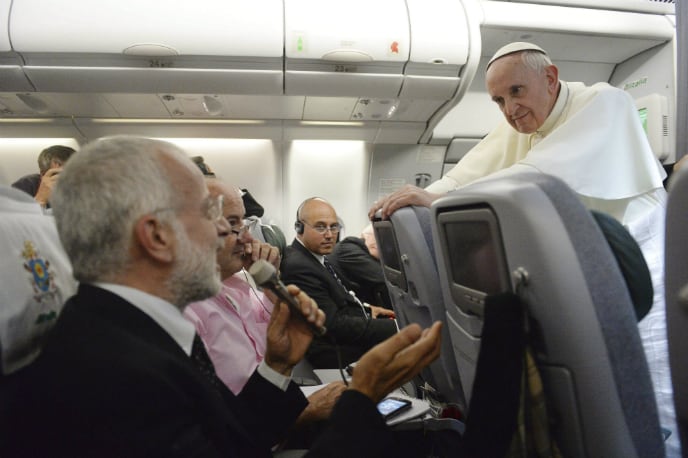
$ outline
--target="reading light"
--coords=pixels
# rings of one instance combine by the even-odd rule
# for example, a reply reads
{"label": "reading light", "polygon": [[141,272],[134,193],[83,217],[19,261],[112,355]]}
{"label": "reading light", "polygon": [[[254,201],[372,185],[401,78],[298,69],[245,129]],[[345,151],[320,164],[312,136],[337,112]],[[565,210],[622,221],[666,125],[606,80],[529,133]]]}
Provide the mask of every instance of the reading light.
{"label": "reading light", "polygon": [[223,106],[221,102],[217,98],[207,95],[203,97],[203,102],[202,104],[204,109],[209,115],[216,116],[223,114]]}

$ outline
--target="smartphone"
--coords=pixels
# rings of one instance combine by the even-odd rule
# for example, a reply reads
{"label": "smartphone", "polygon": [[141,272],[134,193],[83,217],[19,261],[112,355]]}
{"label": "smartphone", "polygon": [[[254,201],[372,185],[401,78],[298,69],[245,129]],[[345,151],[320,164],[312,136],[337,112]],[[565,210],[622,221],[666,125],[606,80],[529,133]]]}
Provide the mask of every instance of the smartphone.
{"label": "smartphone", "polygon": [[396,416],[401,413],[410,409],[412,405],[411,401],[407,399],[395,397],[387,397],[380,402],[377,406],[378,410],[385,420],[387,420]]}

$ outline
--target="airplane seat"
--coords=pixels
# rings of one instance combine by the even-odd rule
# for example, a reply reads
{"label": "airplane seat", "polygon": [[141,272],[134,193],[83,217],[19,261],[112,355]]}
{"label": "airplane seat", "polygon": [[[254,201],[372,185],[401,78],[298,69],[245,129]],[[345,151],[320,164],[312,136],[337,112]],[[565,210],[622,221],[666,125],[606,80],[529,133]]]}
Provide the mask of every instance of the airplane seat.
{"label": "airplane seat", "polygon": [[266,224],[261,227],[262,232],[265,242],[270,244],[278,248],[281,256],[283,256],[287,245],[286,238],[283,232],[279,226],[273,224],[269,225]]}
{"label": "airplane seat", "polygon": [[[378,220],[373,222],[373,226],[383,269],[395,312],[401,325],[416,323],[428,328],[434,321],[444,322],[441,356],[420,374],[422,379],[434,390],[434,394],[428,393],[433,398],[443,403],[454,404],[462,413],[466,407],[463,391],[446,324],[445,309],[441,292],[439,288],[439,278],[433,250],[432,232],[430,210],[425,207],[405,207],[396,211],[389,220]],[[426,389],[421,381],[419,389]]]}
{"label": "airplane seat", "polygon": [[572,190],[558,178],[535,172],[506,171],[466,186],[439,199],[431,207],[434,241],[450,336],[469,407],[466,421],[468,437],[473,409],[480,412],[470,397],[482,388],[474,385],[476,365],[479,360],[487,298],[499,298],[505,293],[515,295],[525,306],[525,317],[515,322],[524,332],[540,373],[546,401],[550,432],[563,456],[590,457],[614,456],[635,457],[664,457],[664,447],[653,389],[638,330],[633,304],[619,267],[599,227]]}
{"label": "airplane seat", "polygon": [[287,245],[286,238],[282,230],[276,225],[264,224],[259,217],[253,216],[245,218],[244,223],[247,227],[249,232],[253,238],[277,247],[281,255],[284,255]]}
{"label": "airplane seat", "polygon": [[688,366],[685,361],[688,350],[688,239],[687,233],[688,223],[688,168],[684,167],[675,172],[669,182],[666,221],[665,259],[666,323],[674,401],[680,440],[684,451],[688,448],[688,390]]}
{"label": "airplane seat", "polygon": [[7,376],[32,362],[38,356],[42,338],[54,323],[65,301],[76,292],[76,284],[72,277],[71,265],[63,249],[52,217],[44,215],[39,205],[28,195],[10,187],[0,186],[0,253],[0,271],[2,275],[3,286],[0,290],[0,376]]}

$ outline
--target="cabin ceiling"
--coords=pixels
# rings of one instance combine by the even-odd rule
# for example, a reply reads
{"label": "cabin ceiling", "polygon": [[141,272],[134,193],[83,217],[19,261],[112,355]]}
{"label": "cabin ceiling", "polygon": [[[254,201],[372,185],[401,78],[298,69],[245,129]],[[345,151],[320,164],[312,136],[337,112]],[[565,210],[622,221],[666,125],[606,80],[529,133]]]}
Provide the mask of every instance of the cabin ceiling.
{"label": "cabin ceiling", "polygon": [[[609,79],[616,65],[637,54],[673,39],[673,27],[664,12],[598,11],[592,16],[587,9],[517,2],[466,0],[465,4],[480,5],[474,12],[467,9],[467,19],[479,22],[466,63],[458,73],[463,89],[448,89],[442,77],[428,75],[428,67],[412,68],[415,76],[407,77],[411,62],[402,63],[403,84],[390,90],[388,68],[361,86],[361,91],[340,87],[335,75],[326,75],[327,84],[309,89],[308,82],[322,79],[303,80],[304,87],[295,88],[289,59],[260,63],[269,69],[255,87],[233,91],[203,92],[203,69],[198,74],[198,80],[190,86],[187,78],[162,84],[168,90],[150,91],[155,82],[144,80],[145,90],[135,94],[125,73],[106,67],[83,67],[85,73],[61,74],[61,67],[39,53],[0,52],[0,125],[5,126],[1,136],[21,135],[32,128],[32,122],[45,125],[46,137],[61,129],[71,131],[68,135],[82,140],[108,134],[141,132],[153,136],[163,136],[268,138],[279,141],[301,138],[357,139],[371,142],[418,143],[433,137],[433,131],[440,122],[441,132],[434,131],[433,143],[448,143],[455,135],[476,136],[485,133],[471,119],[489,103],[488,98],[464,96],[482,92],[485,60],[504,44],[513,41],[532,41],[546,48],[554,61],[567,66],[568,74],[594,77],[596,81]],[[305,62],[303,69],[319,68],[319,62]],[[135,78],[145,68],[127,68]],[[136,58],[128,58],[127,65],[138,65]],[[84,80],[70,85],[70,76]],[[586,0],[576,0],[577,6],[585,6]],[[228,78],[236,78],[235,72],[227,72]],[[293,74],[298,76],[302,70],[300,66]],[[454,120],[446,123],[437,118]]]}

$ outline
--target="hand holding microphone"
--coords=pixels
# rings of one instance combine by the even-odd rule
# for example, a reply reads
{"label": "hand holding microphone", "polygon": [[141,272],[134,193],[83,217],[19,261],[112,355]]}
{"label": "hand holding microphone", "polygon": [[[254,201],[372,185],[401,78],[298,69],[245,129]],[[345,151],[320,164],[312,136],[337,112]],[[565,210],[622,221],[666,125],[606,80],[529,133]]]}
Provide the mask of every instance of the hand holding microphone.
{"label": "hand holding microphone", "polygon": [[287,304],[290,309],[292,315],[299,317],[307,324],[315,336],[322,336],[326,334],[326,328],[323,326],[317,326],[306,319],[301,310],[297,301],[287,290],[285,285],[277,278],[276,269],[267,261],[259,259],[250,267],[249,272],[258,286],[271,290],[276,296]]}

